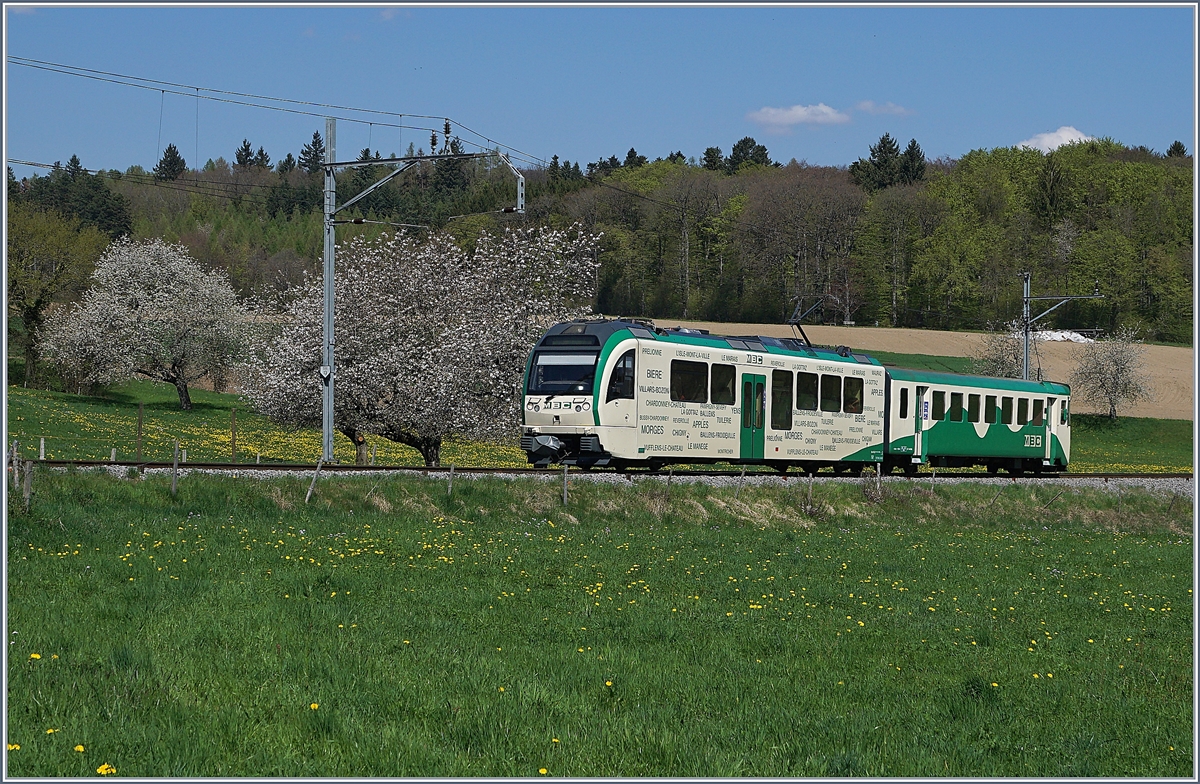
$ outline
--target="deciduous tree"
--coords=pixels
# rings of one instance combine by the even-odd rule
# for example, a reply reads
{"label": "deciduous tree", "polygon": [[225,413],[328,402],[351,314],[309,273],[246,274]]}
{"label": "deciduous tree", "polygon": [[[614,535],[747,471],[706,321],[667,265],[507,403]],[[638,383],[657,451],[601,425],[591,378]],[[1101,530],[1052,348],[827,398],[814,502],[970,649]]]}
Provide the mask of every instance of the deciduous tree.
{"label": "deciduous tree", "polygon": [[1147,383],[1143,367],[1145,348],[1134,329],[1122,326],[1108,337],[1078,346],[1074,352],[1076,367],[1071,377],[1072,394],[1086,403],[1107,408],[1110,419],[1116,420],[1119,407],[1145,399],[1151,399],[1153,394]]}
{"label": "deciduous tree", "polygon": [[204,270],[181,245],[171,245],[159,239],[135,241],[126,238],[111,244],[97,264],[84,298],[64,313],[48,321],[43,344],[44,355],[86,383],[107,383],[138,376],[174,384],[183,410],[192,408],[188,386],[204,376],[222,384],[246,348],[248,322],[246,308],[238,301],[225,272]]}
{"label": "deciduous tree", "polygon": [[10,203],[8,215],[6,276],[9,314],[20,318],[24,327],[25,387],[36,384],[39,355],[39,335],[47,309],[56,298],[85,280],[109,239],[93,226],[81,225],[77,220],[65,218],[53,211],[45,211],[20,203]]}
{"label": "deciduous tree", "polygon": [[[489,440],[513,434],[519,421],[523,370],[530,349],[548,325],[589,312],[595,277],[595,238],[574,227],[568,231],[510,230],[501,235],[482,234],[469,255],[449,235],[437,233],[421,241],[407,234],[367,239],[359,237],[339,246],[336,256],[336,320],[335,427],[357,445],[357,462],[366,461],[365,434],[374,434],[417,448],[427,465],[439,465],[442,440],[454,434]],[[280,317],[283,328],[252,360],[244,389],[262,413],[283,424],[296,427],[320,423],[323,392],[318,370],[322,360],[322,283],[313,277],[294,292],[295,297]]]}

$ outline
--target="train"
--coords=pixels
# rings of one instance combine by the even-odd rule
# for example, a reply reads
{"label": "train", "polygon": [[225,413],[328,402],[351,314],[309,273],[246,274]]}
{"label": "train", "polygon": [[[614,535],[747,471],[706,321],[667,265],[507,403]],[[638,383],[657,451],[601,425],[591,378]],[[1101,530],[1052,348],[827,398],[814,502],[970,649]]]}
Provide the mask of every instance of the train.
{"label": "train", "polygon": [[535,468],[556,464],[623,469],[721,463],[770,466],[780,471],[859,473],[868,465],[886,473],[915,473],[922,467],[984,467],[989,473],[1062,472],[1070,458],[1070,390],[1067,384],[944,373],[885,366],[874,358],[846,347],[815,347],[806,337],[724,336],[697,329],[656,327],[651,320],[597,317],[560,323],[548,329],[529,354],[524,378],[521,447]]}

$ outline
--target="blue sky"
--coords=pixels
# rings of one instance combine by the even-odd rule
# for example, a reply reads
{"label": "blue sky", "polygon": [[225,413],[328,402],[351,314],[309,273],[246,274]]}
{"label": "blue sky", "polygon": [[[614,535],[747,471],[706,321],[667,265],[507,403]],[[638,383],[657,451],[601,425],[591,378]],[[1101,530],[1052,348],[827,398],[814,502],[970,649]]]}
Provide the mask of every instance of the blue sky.
{"label": "blue sky", "polygon": [[[652,159],[677,150],[698,158],[712,144],[728,153],[734,142],[748,134],[767,146],[775,160],[847,166],[887,131],[903,144],[915,137],[930,158],[1026,142],[1047,147],[1076,133],[1164,150],[1177,138],[1193,150],[1195,133],[1195,23],[1192,7],[736,7],[714,8],[136,7],[26,7],[5,7],[5,54],[207,88],[405,113],[444,116],[533,156],[586,162],[636,149]],[[233,153],[244,137],[278,160],[323,130],[323,119],[166,94],[18,66],[7,60],[5,80],[6,157],[49,163],[78,154],[87,168],[153,167],[161,147],[174,142],[190,165]],[[338,121],[338,158],[351,158],[363,147],[399,154],[411,142],[427,147],[429,133]],[[35,170],[14,165],[19,177]]]}

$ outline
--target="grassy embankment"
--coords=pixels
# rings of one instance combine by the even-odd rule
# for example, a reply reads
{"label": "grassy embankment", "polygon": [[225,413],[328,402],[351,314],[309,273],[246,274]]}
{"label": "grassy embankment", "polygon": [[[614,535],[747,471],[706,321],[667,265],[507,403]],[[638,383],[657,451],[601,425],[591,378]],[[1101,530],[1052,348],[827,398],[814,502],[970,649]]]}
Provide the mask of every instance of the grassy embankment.
{"label": "grassy embankment", "polygon": [[[109,389],[102,398],[8,387],[9,422],[8,442],[19,440],[24,456],[37,458],[40,438],[46,438],[46,456],[51,459],[107,459],[115,447],[121,460],[134,460],[138,401],[144,404],[142,456],[146,461],[171,461],[174,438],[192,461],[228,461],[231,456],[231,410],[236,407],[237,449],[239,462],[254,462],[260,453],[264,461],[314,462],[320,454],[320,430],[286,431],[252,412],[234,395],[193,391],[193,411],[180,411],[173,386],[145,382],[133,382]],[[1192,425],[1190,421],[1123,418],[1114,423],[1099,416],[1079,415],[1073,416],[1072,471],[1175,472],[1192,470]],[[524,455],[514,444],[489,445],[459,441],[444,445],[441,458],[444,465],[515,467],[527,465]],[[377,451],[376,462],[389,465],[421,465],[417,451],[374,436],[368,438]],[[922,361],[927,369],[966,370],[957,363],[961,358],[888,355],[887,359],[900,358],[907,367]],[[349,441],[339,434],[335,435],[335,454],[341,462],[353,462],[354,454]]]}
{"label": "grassy embankment", "polygon": [[9,505],[9,776],[93,775],[104,764],[121,776],[996,776],[1189,776],[1192,763],[1192,524],[1190,501],[1136,490],[1114,493],[1016,483],[1003,487],[889,481],[877,499],[866,482],[817,483],[807,512],[807,482],[723,489],[654,479],[613,486],[575,480],[566,509],[553,481],[459,480],[448,497],[445,482],[415,478],[324,479],[305,506],[306,480],[237,481],[190,475],[172,499],[166,477],[128,478],[38,470],[31,514]]}

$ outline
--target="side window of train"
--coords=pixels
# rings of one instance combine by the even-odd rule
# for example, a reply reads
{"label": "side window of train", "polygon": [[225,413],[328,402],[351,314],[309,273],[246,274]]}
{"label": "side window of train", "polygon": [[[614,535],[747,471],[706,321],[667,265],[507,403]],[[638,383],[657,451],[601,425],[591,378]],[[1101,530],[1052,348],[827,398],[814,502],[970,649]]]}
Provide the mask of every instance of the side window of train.
{"label": "side window of train", "polygon": [[907,387],[901,387],[899,395],[899,419],[908,419],[909,391]]}
{"label": "side window of train", "polygon": [[1060,424],[1065,425],[1068,423],[1068,401],[1064,399],[1060,403]]}
{"label": "side window of train", "polygon": [[635,349],[630,349],[624,353],[614,366],[608,387],[605,402],[610,402],[619,399],[634,399],[634,383],[635,375],[634,371]]}
{"label": "side window of train", "polygon": [[711,399],[712,404],[731,405],[735,403],[736,388],[735,381],[735,366],[731,365],[713,364],[711,368]]}
{"label": "side window of train", "polygon": [[954,422],[962,422],[964,410],[963,407],[963,394],[958,392],[952,392],[950,406],[950,420]]}
{"label": "side window of train", "polygon": [[797,372],[796,408],[800,410],[816,410],[818,401],[818,374],[803,372]]}
{"label": "side window of train", "polygon": [[672,360],[671,365],[670,388],[670,397],[672,401],[707,403],[708,365],[704,362],[696,362],[684,360]]}
{"label": "side window of train", "polygon": [[820,385],[820,410],[828,412],[841,412],[841,402],[842,380],[840,375],[822,374]]}
{"label": "side window of train", "polygon": [[771,396],[771,407],[770,416],[772,429],[779,430],[792,430],[792,391],[793,375],[790,371],[780,370],[773,370],[771,380],[772,385]]}
{"label": "side window of train", "polygon": [[932,399],[932,410],[931,419],[934,421],[941,421],[945,416],[946,410],[945,391],[934,391]]}
{"label": "side window of train", "polygon": [[1008,425],[1013,423],[1013,398],[1009,397],[1002,397],[1002,403],[1001,420],[1003,424]]}
{"label": "side window of train", "polygon": [[1043,404],[1045,402],[1041,399],[1033,399],[1033,408],[1032,425],[1039,426],[1043,425]]}
{"label": "side window of train", "polygon": [[1029,419],[1028,415],[1029,411],[1029,400],[1024,398],[1019,398],[1017,404],[1017,425],[1024,425],[1028,423]]}
{"label": "side window of train", "polygon": [[997,422],[997,396],[991,395],[985,396],[985,422],[988,424],[993,424]]}
{"label": "side window of train", "polygon": [[847,377],[844,382],[844,392],[843,409],[844,413],[861,414],[863,411],[864,379],[857,377]]}
{"label": "side window of train", "polygon": [[980,395],[971,393],[968,397],[968,404],[967,417],[969,422],[977,424],[980,420]]}

